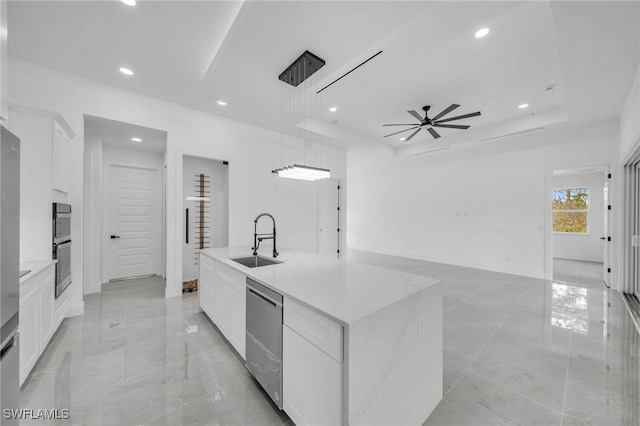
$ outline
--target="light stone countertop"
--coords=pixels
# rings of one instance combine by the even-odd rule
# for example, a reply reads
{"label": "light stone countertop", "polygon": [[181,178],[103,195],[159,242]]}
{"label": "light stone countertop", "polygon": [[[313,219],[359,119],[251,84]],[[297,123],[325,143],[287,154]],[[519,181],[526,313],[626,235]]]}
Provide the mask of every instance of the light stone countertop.
{"label": "light stone countertop", "polygon": [[[280,264],[249,268],[231,260],[233,258],[253,255],[251,250],[245,247],[225,247],[201,250],[201,254],[222,262],[278,292],[330,317],[343,325],[349,325],[383,308],[413,295],[439,282],[439,280],[336,258],[332,256],[280,248],[277,260],[284,261]],[[271,258],[266,252],[259,255]]]}
{"label": "light stone countertop", "polygon": [[40,260],[28,261],[20,262],[20,271],[26,270],[30,270],[30,272],[20,278],[20,285],[21,285],[28,280],[43,270],[50,265],[57,263],[57,260],[47,259],[49,260]]}

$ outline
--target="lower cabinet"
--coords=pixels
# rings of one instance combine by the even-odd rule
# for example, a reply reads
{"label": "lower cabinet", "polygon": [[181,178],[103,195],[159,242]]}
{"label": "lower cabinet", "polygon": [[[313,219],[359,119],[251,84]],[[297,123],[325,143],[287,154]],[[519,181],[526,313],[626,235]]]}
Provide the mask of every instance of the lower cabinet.
{"label": "lower cabinet", "polygon": [[20,285],[21,296],[19,317],[20,321],[20,352],[19,357],[20,363],[20,384],[22,385],[48,344],[56,329],[57,325],[54,321],[54,265],[52,264],[28,279]]}
{"label": "lower cabinet", "polygon": [[228,266],[201,254],[200,265],[199,297],[201,307],[244,360],[246,358],[245,341],[246,306],[245,292],[246,276]]}
{"label": "lower cabinet", "polygon": [[297,425],[342,425],[342,363],[337,361],[284,324],[283,329],[283,409]]}
{"label": "lower cabinet", "polygon": [[40,309],[39,298],[37,294],[33,294],[20,304],[20,327],[20,350],[19,354],[20,364],[20,384],[23,383],[38,359],[40,354],[39,323],[39,313]]}

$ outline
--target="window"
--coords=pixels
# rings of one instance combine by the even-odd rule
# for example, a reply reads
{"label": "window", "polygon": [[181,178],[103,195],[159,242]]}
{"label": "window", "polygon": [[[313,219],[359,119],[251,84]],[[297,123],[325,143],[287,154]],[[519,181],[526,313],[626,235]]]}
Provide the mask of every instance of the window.
{"label": "window", "polygon": [[587,234],[587,219],[589,207],[589,188],[571,188],[569,189],[556,189],[553,193],[553,232]]}

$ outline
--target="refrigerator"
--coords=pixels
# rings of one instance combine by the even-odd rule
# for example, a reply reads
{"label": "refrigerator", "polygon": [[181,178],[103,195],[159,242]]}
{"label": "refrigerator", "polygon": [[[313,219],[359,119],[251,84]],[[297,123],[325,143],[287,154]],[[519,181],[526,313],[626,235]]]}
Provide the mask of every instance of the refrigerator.
{"label": "refrigerator", "polygon": [[18,138],[5,128],[0,125],[0,308],[0,317],[1,321],[0,336],[0,425],[18,424],[17,420],[8,418],[6,410],[19,409],[20,398],[19,381],[19,249],[20,207],[20,142]]}

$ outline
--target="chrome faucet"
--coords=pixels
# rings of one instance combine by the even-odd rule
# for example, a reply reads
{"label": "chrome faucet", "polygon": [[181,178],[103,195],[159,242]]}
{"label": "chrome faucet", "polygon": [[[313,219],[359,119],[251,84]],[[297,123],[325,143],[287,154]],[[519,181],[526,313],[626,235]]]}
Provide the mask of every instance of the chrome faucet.
{"label": "chrome faucet", "polygon": [[[252,248],[254,256],[257,256],[257,252],[260,242],[267,239],[273,239],[273,257],[276,258],[279,254],[276,249],[276,226],[274,217],[268,213],[260,213],[254,221],[254,244]],[[272,234],[257,234],[257,224],[259,219],[264,216],[270,217],[273,223],[273,230]]]}

